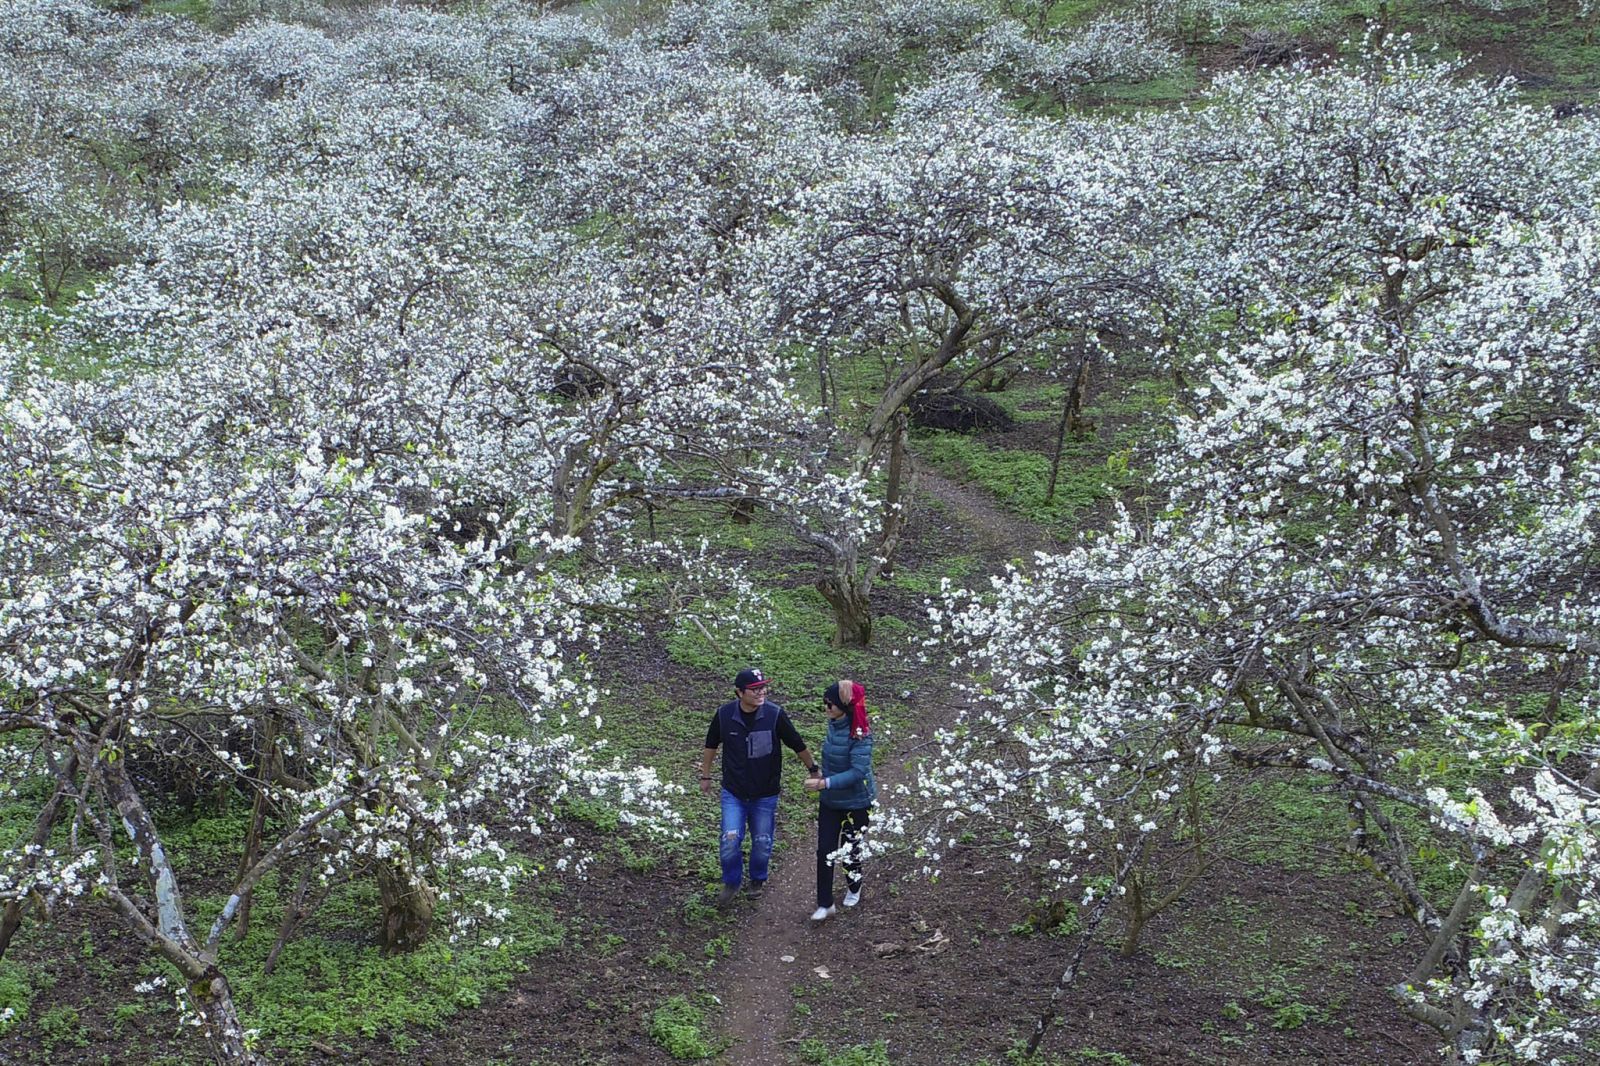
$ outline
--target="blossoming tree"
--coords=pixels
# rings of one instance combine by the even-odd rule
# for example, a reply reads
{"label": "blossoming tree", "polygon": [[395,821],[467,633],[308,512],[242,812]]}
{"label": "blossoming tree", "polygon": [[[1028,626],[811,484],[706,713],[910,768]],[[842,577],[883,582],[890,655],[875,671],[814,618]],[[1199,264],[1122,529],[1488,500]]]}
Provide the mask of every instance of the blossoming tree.
{"label": "blossoming tree", "polygon": [[[1366,77],[1297,74],[1224,88],[1237,108],[1201,120],[1230,128],[1237,151],[1219,152],[1216,181],[1182,190],[1192,250],[1186,283],[1216,277],[1248,298],[1206,302],[1238,313],[1199,321],[1208,345],[1174,353],[1195,381],[1151,461],[1164,498],[1148,513],[1123,513],[1102,537],[998,579],[988,595],[950,600],[939,615],[944,641],[982,673],[983,708],[945,737],[939,765],[958,772],[920,785],[937,815],[922,845],[937,862],[955,825],[999,816],[1018,860],[1083,873],[1072,857],[1097,856],[1122,894],[1144,850],[1195,838],[1194,794],[1217,796],[1231,775],[1289,774],[1344,802],[1350,856],[1390,890],[1423,936],[1411,974],[1393,990],[1409,1011],[1438,1029],[1452,1061],[1577,1061],[1594,1034],[1600,869],[1595,673],[1600,611],[1586,577],[1596,531],[1593,453],[1596,246],[1586,182],[1593,145],[1499,99],[1497,132],[1479,127],[1470,157],[1448,150],[1480,88],[1452,88],[1440,73],[1404,57]],[[1275,219],[1252,245],[1232,226],[1207,258],[1203,231],[1214,218]],[[1418,876],[1419,836],[1449,871],[1444,894]],[[1256,266],[1208,271],[1207,260]]]}

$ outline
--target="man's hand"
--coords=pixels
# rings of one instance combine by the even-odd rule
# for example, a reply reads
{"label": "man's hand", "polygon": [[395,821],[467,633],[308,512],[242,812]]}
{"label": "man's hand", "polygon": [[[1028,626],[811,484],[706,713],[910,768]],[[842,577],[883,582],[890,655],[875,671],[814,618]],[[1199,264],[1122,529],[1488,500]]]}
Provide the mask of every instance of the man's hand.
{"label": "man's hand", "polygon": [[822,791],[825,787],[825,779],[818,773],[808,776],[804,783],[805,788],[810,791]]}
{"label": "man's hand", "polygon": [[712,790],[713,782],[712,778],[706,776],[702,776],[699,783],[702,793],[709,795]]}

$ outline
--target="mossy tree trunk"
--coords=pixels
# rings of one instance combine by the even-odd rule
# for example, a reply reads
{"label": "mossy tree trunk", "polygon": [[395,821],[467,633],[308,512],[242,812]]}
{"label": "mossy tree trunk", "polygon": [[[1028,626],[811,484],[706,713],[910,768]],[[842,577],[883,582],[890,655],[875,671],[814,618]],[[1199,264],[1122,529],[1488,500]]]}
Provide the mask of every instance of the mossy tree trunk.
{"label": "mossy tree trunk", "polygon": [[383,917],[382,944],[386,952],[403,953],[415,950],[426,941],[432,929],[437,903],[437,892],[403,863],[382,861],[375,869]]}

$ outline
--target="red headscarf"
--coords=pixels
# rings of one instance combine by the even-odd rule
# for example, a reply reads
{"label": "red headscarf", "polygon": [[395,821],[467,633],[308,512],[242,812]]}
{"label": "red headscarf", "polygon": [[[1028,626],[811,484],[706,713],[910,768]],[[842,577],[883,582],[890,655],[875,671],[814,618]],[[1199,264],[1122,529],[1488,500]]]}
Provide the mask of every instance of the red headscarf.
{"label": "red headscarf", "polygon": [[842,703],[851,716],[851,733],[853,737],[860,738],[866,736],[871,732],[865,702],[865,689],[861,684],[842,678],[838,683],[838,689]]}

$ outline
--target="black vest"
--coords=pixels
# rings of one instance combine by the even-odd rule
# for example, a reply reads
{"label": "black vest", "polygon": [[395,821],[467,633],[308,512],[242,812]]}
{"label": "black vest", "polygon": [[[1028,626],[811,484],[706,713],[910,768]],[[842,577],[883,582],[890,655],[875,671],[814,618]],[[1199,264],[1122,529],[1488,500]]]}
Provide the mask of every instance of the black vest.
{"label": "black vest", "polygon": [[738,701],[734,700],[718,708],[719,726],[722,742],[722,787],[739,799],[749,800],[776,795],[780,792],[781,770],[781,752],[777,729],[781,706],[766,700],[753,714],[745,715]]}

